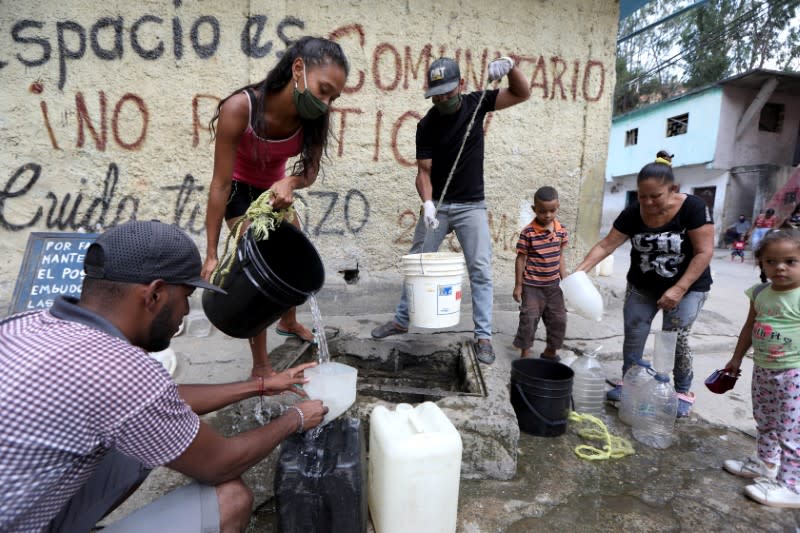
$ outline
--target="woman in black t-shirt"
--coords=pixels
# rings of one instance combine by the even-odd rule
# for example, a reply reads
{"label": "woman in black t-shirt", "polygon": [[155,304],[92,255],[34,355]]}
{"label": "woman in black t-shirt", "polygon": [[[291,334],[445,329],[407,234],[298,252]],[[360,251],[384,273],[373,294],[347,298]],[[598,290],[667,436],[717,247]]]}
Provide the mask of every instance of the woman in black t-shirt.
{"label": "woman in black t-shirt", "polygon": [[[642,356],[653,318],[659,310],[663,311],[662,330],[678,331],[673,374],[675,387],[679,400],[678,416],[688,416],[695,397],[690,391],[692,380],[692,353],[688,343],[688,337],[693,323],[702,307],[712,283],[709,266],[712,257],[714,228],[710,211],[702,200],[695,196],[677,192],[671,167],[666,160],[659,158],[654,162],[643,167],[637,177],[638,198],[639,202],[627,208],[617,217],[609,234],[591,249],[576,270],[588,271],[628,239],[631,243],[631,262],[627,277],[628,284],[623,311],[624,318],[623,375]],[[618,401],[621,394],[621,384],[607,393],[608,400]]]}

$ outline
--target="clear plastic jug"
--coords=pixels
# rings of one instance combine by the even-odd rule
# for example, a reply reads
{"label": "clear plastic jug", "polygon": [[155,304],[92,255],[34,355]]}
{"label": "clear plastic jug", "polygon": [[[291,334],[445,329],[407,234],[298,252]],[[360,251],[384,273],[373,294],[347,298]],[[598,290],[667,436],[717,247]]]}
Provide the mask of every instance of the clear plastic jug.
{"label": "clear plastic jug", "polygon": [[603,300],[600,294],[585,272],[581,271],[577,271],[562,280],[560,284],[565,300],[567,307],[585,318],[592,320],[600,321],[603,314]]}
{"label": "clear plastic jug", "polygon": [[633,435],[636,440],[650,447],[661,449],[668,448],[673,442],[673,434],[678,405],[677,396],[668,376],[663,374],[657,374],[655,378],[646,382],[637,392],[635,399],[635,404],[633,424]]}
{"label": "clear plastic jug", "polygon": [[653,366],[654,370],[658,373],[664,374],[668,374],[672,372],[674,363],[678,331],[659,331],[654,333],[654,343]]}
{"label": "clear plastic jug", "polygon": [[342,414],[355,402],[356,394],[357,369],[340,363],[328,362],[305,370],[303,375],[310,380],[303,387],[309,398],[313,400],[321,400],[329,410],[321,424],[322,427]]}
{"label": "clear plastic jug", "polygon": [[599,415],[604,412],[605,382],[605,371],[596,357],[602,347],[594,350],[576,358],[571,367],[574,372],[572,390],[573,408],[577,413]]}
{"label": "clear plastic jug", "polygon": [[623,384],[621,394],[619,410],[619,416],[620,420],[629,425],[633,425],[634,407],[634,403],[637,392],[646,382],[653,380],[653,376],[650,372],[651,366],[650,362],[644,359],[638,359],[634,365],[627,371],[623,377]]}
{"label": "clear plastic jug", "polygon": [[369,508],[376,533],[408,533],[412,532],[451,533],[456,531],[462,447],[460,434],[439,407],[431,402],[425,402],[415,408],[408,404],[399,404],[393,412],[382,406],[374,407],[370,417],[368,477]]}

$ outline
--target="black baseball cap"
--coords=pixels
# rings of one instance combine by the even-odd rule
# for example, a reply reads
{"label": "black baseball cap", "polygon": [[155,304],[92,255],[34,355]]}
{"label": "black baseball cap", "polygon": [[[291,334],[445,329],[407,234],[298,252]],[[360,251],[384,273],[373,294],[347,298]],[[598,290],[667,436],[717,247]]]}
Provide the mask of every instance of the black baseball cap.
{"label": "black baseball cap", "polygon": [[425,98],[448,93],[457,87],[461,79],[460,70],[457,63],[453,59],[444,57],[436,60],[431,64],[428,70],[428,89],[425,93]]}
{"label": "black baseball cap", "polygon": [[196,245],[178,226],[154,221],[130,221],[114,227],[103,233],[89,246],[84,261],[84,270],[88,278],[130,283],[148,284],[160,278],[169,284],[188,285],[226,294],[225,291],[205,280],[201,277],[202,261]]}

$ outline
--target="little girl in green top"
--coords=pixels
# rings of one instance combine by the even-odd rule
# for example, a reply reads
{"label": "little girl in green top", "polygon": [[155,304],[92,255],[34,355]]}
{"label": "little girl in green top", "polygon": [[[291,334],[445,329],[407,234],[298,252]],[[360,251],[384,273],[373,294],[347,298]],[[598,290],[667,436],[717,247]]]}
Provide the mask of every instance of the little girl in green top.
{"label": "little girl in green top", "polygon": [[741,460],[727,460],[724,464],[725,470],[736,475],[755,479],[755,483],[745,487],[745,494],[761,504],[777,507],[800,508],[800,426],[797,421],[800,410],[800,229],[782,229],[766,234],[756,252],[756,257],[770,282],[753,286],[745,291],[751,301],[748,317],[742,329],[733,356],[724,369],[734,374],[738,373],[744,355],[750,347],[754,348],[754,363],[752,383],[753,414],[758,429],[757,456]]}

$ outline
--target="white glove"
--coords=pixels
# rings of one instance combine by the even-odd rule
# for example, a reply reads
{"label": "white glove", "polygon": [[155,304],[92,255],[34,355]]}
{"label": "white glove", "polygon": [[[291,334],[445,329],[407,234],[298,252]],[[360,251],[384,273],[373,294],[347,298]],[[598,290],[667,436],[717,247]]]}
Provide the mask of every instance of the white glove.
{"label": "white glove", "polygon": [[439,225],[439,222],[436,216],[436,209],[432,200],[428,200],[423,203],[424,215],[424,219],[426,226],[432,229],[437,229]]}
{"label": "white glove", "polygon": [[506,56],[493,60],[488,67],[489,81],[494,81],[499,80],[508,74],[514,66],[514,62],[511,58]]}

